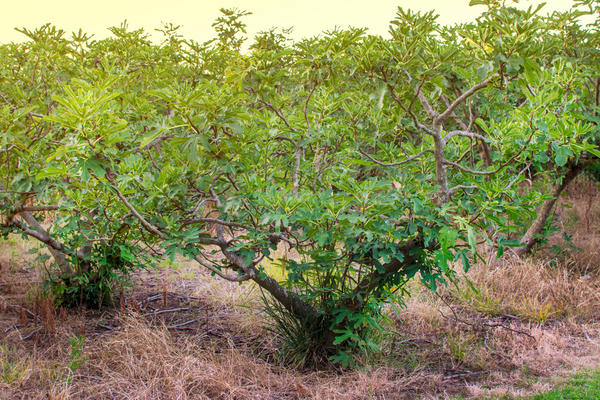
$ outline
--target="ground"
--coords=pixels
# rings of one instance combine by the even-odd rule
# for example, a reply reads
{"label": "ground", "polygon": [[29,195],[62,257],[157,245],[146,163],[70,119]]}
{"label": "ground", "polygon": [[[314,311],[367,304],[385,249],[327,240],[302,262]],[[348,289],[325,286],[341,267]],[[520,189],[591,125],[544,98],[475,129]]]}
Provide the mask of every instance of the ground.
{"label": "ground", "polygon": [[[137,272],[130,286],[125,288],[119,305],[111,309],[55,311],[53,303],[39,300],[41,273],[27,251],[35,245],[14,236],[0,244],[0,399],[427,399],[520,398],[566,386],[562,391],[543,394],[538,399],[579,398],[566,396],[573,387],[593,390],[600,368],[600,208],[595,187],[581,181],[575,183],[557,208],[559,231],[528,260],[507,259],[475,265],[459,285],[449,285],[433,295],[416,280],[409,285],[412,296],[404,306],[392,304],[387,308],[386,332],[378,338],[382,352],[363,356],[362,366],[346,370],[315,371],[292,369],[281,363],[276,355],[280,342],[262,309],[261,293],[256,286],[219,281],[191,264],[180,261],[164,264],[157,270]],[[563,232],[572,236],[565,242]]]}

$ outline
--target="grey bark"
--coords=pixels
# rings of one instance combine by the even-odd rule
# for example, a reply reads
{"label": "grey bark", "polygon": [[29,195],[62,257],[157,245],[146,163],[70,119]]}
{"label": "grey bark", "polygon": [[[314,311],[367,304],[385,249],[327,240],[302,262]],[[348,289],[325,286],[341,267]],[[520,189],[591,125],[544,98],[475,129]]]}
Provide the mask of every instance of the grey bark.
{"label": "grey bark", "polygon": [[48,232],[37,220],[30,212],[25,211],[18,214],[23,218],[23,219],[33,230],[29,230],[25,227],[19,226],[20,224],[13,220],[13,223],[27,234],[45,243],[48,249],[60,270],[62,275],[72,275],[73,271],[66,258],[64,245],[53,240]]}
{"label": "grey bark", "polygon": [[[37,220],[30,211],[25,211],[29,209],[33,210],[37,207],[24,207],[19,203],[17,203],[18,215],[33,229],[29,231],[24,226],[24,232],[30,236],[34,237],[46,244],[49,251],[54,259],[62,274],[72,274],[73,272],[71,267],[67,260],[63,249],[65,249],[63,245],[53,240],[47,231]],[[9,218],[8,223],[17,225],[15,219],[15,214]],[[42,209],[47,210],[54,209],[54,205],[49,207],[39,207]],[[0,190],[7,190],[4,186],[0,184]]]}
{"label": "grey bark", "polygon": [[440,202],[444,204],[448,202],[450,198],[450,193],[448,185],[446,168],[445,163],[444,149],[445,145],[444,139],[441,134],[441,125],[436,123],[434,126],[434,133],[433,137],[434,141],[434,155],[436,163],[436,176],[438,184],[440,187],[439,192]]}
{"label": "grey bark", "polygon": [[543,202],[543,203],[538,210],[536,219],[535,219],[521,239],[522,247],[520,247],[515,251],[518,256],[522,257],[530,252],[532,248],[537,242],[537,237],[541,234],[547,220],[551,214],[555,204],[561,194],[568,185],[571,182],[577,177],[583,168],[582,164],[578,163],[570,166],[569,167],[561,182],[553,186],[550,195],[553,197]]}

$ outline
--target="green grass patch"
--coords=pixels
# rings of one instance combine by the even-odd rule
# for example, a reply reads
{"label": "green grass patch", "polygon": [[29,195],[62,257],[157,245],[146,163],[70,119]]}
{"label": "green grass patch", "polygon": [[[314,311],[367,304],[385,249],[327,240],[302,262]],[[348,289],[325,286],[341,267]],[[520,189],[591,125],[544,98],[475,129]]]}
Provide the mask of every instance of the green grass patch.
{"label": "green grass patch", "polygon": [[590,372],[576,375],[572,378],[562,387],[554,390],[526,398],[532,400],[595,400],[600,399],[600,370]]}
{"label": "green grass patch", "polygon": [[[479,400],[565,400],[596,400],[600,399],[600,369],[592,371],[576,374],[564,383],[557,385],[556,389],[531,396],[525,397],[515,397],[510,395],[506,395],[499,397],[486,395],[476,398]],[[459,396],[452,400],[463,400],[463,397]]]}

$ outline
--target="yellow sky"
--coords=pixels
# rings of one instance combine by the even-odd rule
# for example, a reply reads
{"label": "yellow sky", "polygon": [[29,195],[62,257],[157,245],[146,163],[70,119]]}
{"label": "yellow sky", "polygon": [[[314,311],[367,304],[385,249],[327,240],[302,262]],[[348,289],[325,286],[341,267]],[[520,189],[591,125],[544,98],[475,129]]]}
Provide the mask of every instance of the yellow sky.
{"label": "yellow sky", "polygon": [[[99,38],[108,36],[107,27],[117,25],[126,18],[131,28],[143,27],[149,32],[167,22],[182,25],[183,36],[200,41],[210,39],[213,35],[211,24],[218,15],[220,7],[235,7],[250,11],[254,14],[246,18],[249,36],[274,26],[283,27],[294,27],[293,38],[315,35],[334,26],[346,26],[367,27],[371,33],[386,35],[388,23],[394,16],[398,6],[420,10],[435,10],[444,24],[471,20],[481,12],[482,7],[468,7],[468,0],[283,0],[71,0],[0,0],[0,42],[17,41],[23,40],[23,35],[15,31],[14,27],[34,28],[49,22],[68,32],[75,31],[81,28]],[[546,0],[546,10],[567,9],[573,0]],[[540,1],[534,0],[521,0],[519,4],[527,6]],[[153,38],[160,37],[154,33]]]}

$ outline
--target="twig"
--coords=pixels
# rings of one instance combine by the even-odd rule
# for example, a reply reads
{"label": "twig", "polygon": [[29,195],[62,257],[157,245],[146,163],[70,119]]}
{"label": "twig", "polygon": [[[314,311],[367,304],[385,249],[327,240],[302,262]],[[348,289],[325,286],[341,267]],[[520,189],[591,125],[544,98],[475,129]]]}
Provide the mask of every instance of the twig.
{"label": "twig", "polygon": [[5,329],[4,332],[5,333],[6,333],[13,329],[17,329],[21,326],[19,325],[11,325]]}
{"label": "twig", "polygon": [[531,133],[527,139],[525,145],[520,148],[518,152],[511,157],[511,158],[494,170],[488,171],[479,171],[464,167],[457,163],[444,159],[443,162],[445,164],[456,168],[466,173],[477,175],[491,175],[497,173],[512,163],[522,153],[532,140],[535,130],[532,129]]}
{"label": "twig", "polygon": [[470,372],[472,371],[467,371],[467,372],[456,374],[444,377],[443,380],[449,380],[457,378],[472,376],[486,374],[490,372],[488,371],[478,371]]}
{"label": "twig", "polygon": [[165,309],[153,312],[143,314],[144,317],[152,315],[156,315],[173,312],[184,311],[189,310],[189,308],[187,307],[180,307],[182,308],[177,308]]}
{"label": "twig", "polygon": [[173,325],[167,326],[167,329],[177,329],[193,323],[197,321],[196,319],[192,319],[194,320],[189,320],[182,323],[177,324]]}
{"label": "twig", "polygon": [[[191,300],[195,300],[198,298],[173,293],[169,292],[167,292],[167,296],[170,297],[174,297],[180,299]],[[145,301],[148,302],[152,302],[159,299],[163,298],[164,295],[162,293],[149,296]]]}
{"label": "twig", "polygon": [[22,306],[18,305],[10,304],[6,303],[3,308],[6,310],[12,309],[16,311],[17,310],[22,311],[29,316],[34,320],[41,321],[41,319],[28,309]]}
{"label": "twig", "polygon": [[30,339],[31,337],[43,329],[41,328],[39,328],[34,330],[27,335],[20,338],[24,341]]}
{"label": "twig", "polygon": [[235,275],[228,275],[212,265],[204,261],[199,255],[194,256],[194,260],[204,267],[220,277],[226,280],[234,282],[242,282],[247,280],[252,279],[252,275],[248,273],[243,274],[234,276]]}
{"label": "twig", "polygon": [[459,317],[457,313],[451,305],[440,295],[436,292],[434,292],[438,298],[440,298],[445,305],[450,309],[454,316],[455,317],[450,317],[445,315],[441,310],[438,310],[442,317],[446,319],[452,320],[477,328],[485,327],[490,328],[502,328],[512,332],[524,335],[536,341],[535,337],[528,333],[524,331],[512,328],[503,324],[497,323],[492,324],[488,323],[480,323],[478,324],[464,320]]}
{"label": "twig", "polygon": [[114,180],[109,176],[110,172],[108,170],[105,176],[110,183],[113,189],[116,193],[119,198],[122,202],[141,223],[144,228],[149,232],[154,234],[162,239],[167,239],[166,235],[163,233],[156,227],[147,221],[129,202],[121,192],[118,188]]}
{"label": "twig", "polygon": [[250,226],[236,222],[226,221],[214,218],[196,218],[183,222],[182,225],[185,226],[198,223],[213,223],[222,225],[230,227],[235,227],[245,229],[253,229]]}
{"label": "twig", "polygon": [[433,153],[433,150],[429,149],[424,150],[402,161],[389,163],[385,163],[376,159],[364,151],[359,147],[358,146],[358,151],[363,155],[365,156],[373,162],[380,165],[388,167],[399,166],[405,164],[418,158],[424,154],[427,153]]}
{"label": "twig", "polygon": [[595,341],[591,339],[588,333],[586,328],[584,326],[583,331],[584,329],[584,334],[587,340],[591,343],[597,346],[600,346]]}
{"label": "twig", "polygon": [[430,344],[433,343],[429,340],[417,337],[413,337],[415,338],[410,338],[403,340],[394,343],[394,345],[398,345],[406,343],[414,342],[418,342]]}

